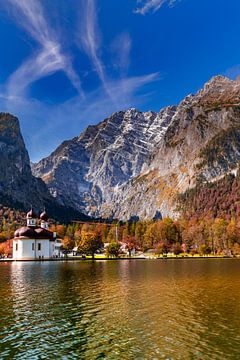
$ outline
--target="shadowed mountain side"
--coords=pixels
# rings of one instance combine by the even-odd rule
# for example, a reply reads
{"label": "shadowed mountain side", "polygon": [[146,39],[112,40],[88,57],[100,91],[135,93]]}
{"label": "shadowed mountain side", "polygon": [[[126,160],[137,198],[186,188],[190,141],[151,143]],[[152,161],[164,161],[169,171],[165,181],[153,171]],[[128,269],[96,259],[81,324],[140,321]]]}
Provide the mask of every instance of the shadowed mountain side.
{"label": "shadowed mountain side", "polygon": [[36,178],[32,175],[29,158],[20,129],[19,122],[17,118],[7,113],[0,113],[0,150],[1,154],[0,161],[0,203],[10,207],[27,211],[31,205],[40,211],[45,206],[48,210],[51,216],[61,221],[69,221],[75,218],[88,219],[88,217],[79,213],[79,211],[59,205],[51,195],[45,183],[40,179]]}

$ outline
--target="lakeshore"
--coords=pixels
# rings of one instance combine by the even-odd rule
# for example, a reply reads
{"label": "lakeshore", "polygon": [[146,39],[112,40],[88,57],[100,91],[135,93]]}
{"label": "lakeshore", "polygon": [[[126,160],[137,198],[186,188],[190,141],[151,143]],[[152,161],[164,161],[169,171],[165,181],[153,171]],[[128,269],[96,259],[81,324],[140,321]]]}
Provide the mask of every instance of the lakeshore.
{"label": "lakeshore", "polygon": [[52,262],[56,262],[61,261],[59,262],[70,261],[124,261],[129,260],[127,261],[136,260],[182,260],[213,259],[225,259],[240,260],[240,256],[216,256],[212,255],[204,256],[177,256],[171,255],[173,256],[168,256],[164,257],[164,256],[159,257],[155,256],[149,257],[132,257],[126,257],[128,256],[122,257],[112,257],[98,256],[94,257],[94,260],[92,257],[88,256],[84,258],[80,256],[68,256],[68,257],[44,259],[45,258],[39,259],[22,259],[4,258],[0,259],[0,262],[48,262],[48,261]]}

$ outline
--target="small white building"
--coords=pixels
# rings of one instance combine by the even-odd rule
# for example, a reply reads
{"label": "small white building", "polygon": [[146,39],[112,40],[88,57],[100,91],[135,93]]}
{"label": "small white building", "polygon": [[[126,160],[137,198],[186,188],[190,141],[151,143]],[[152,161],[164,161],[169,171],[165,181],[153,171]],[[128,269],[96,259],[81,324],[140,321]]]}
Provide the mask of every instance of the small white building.
{"label": "small white building", "polygon": [[48,223],[49,217],[45,210],[40,216],[40,226],[38,226],[37,221],[37,216],[32,208],[27,214],[27,226],[19,229],[15,231],[13,242],[13,259],[18,260],[23,260],[46,259],[61,257],[60,246],[59,242],[56,238],[56,233],[49,231],[48,227]]}

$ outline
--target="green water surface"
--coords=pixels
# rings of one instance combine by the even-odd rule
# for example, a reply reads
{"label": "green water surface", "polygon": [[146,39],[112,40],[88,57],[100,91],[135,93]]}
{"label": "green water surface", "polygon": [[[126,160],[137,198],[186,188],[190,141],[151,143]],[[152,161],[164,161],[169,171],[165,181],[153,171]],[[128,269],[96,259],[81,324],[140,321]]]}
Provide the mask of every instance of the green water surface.
{"label": "green water surface", "polygon": [[182,259],[178,260],[156,260],[56,262],[26,262],[0,263],[0,359],[142,359],[240,359],[240,260],[222,259]]}

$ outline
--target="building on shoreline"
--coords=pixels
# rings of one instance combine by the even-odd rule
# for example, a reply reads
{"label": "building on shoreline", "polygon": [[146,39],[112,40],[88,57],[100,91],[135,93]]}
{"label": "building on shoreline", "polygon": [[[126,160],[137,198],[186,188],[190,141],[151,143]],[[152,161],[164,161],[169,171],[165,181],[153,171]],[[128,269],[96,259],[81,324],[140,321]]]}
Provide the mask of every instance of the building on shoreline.
{"label": "building on shoreline", "polygon": [[[32,208],[27,214],[27,226],[17,229],[14,234],[13,245],[13,259],[18,260],[24,260],[47,259],[60,257],[61,253],[60,249],[61,243],[56,239],[56,234],[48,229],[48,223],[49,217],[45,210],[41,214],[39,219]],[[40,226],[37,225],[40,221]]]}

